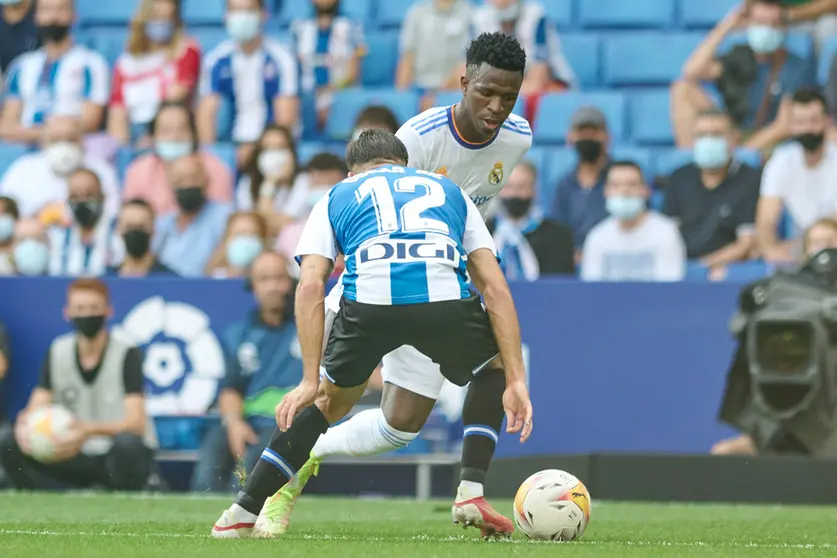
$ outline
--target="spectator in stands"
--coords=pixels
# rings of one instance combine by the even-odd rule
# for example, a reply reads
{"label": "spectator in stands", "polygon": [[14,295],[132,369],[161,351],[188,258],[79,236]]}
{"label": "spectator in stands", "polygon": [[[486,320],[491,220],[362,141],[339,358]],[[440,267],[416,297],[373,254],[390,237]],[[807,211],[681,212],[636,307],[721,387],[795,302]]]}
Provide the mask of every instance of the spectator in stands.
{"label": "spectator in stands", "polygon": [[30,218],[21,218],[16,225],[13,244],[13,258],[16,271],[18,275],[27,276],[41,276],[46,274],[48,270],[50,255],[47,237],[45,228],[38,220]]}
{"label": "spectator in stands", "polygon": [[552,275],[575,275],[574,248],[571,229],[543,216],[541,209],[536,205],[536,184],[538,172],[536,166],[524,160],[515,167],[499,196],[501,210],[486,223],[492,233],[508,279],[524,279],[532,282],[540,277]]}
{"label": "spectator in stands", "polygon": [[108,268],[108,274],[123,277],[167,276],[176,277],[176,273],[161,263],[151,250],[151,242],[154,237],[155,225],[155,217],[153,208],[144,200],[138,198],[129,200],[123,204],[118,217],[118,233],[123,241],[124,249],[124,258],[119,266]]}
{"label": "spectator in stands", "polygon": [[284,225],[292,220],[293,216],[289,214],[288,201],[292,190],[299,177],[299,166],[296,142],[290,130],[272,123],[266,129],[244,168],[244,173],[238,183],[236,196],[238,209],[244,211],[258,211],[267,224],[269,236],[274,237]]}
{"label": "spectator in stands", "polygon": [[256,212],[235,212],[228,219],[222,240],[212,255],[206,269],[206,276],[218,278],[239,278],[247,276],[251,265],[258,255],[264,251],[267,240],[267,229],[264,219]]}
{"label": "spectator in stands", "polygon": [[821,53],[826,42],[837,34],[837,1],[833,0],[782,0],[782,21],[791,26],[791,30],[798,30],[812,34],[817,46],[817,51]]}
{"label": "spectator in stands", "polygon": [[547,19],[542,2],[518,0],[489,0],[485,5],[475,10],[472,25],[474,35],[485,33],[502,32],[516,37],[525,50],[527,65],[523,84],[520,92],[527,100],[527,118],[534,122],[535,106],[540,95],[549,91],[561,91],[575,85],[576,80],[573,70],[563,54],[559,37],[555,24]]}
{"label": "spectator in stands", "polygon": [[238,485],[230,478],[236,460],[243,459],[245,471],[251,471],[276,427],[274,412],[276,406],[285,394],[296,386],[302,377],[302,367],[291,299],[294,286],[288,271],[288,261],[275,253],[265,252],[253,262],[250,274],[250,282],[257,306],[240,322],[231,325],[224,333],[222,340],[226,359],[226,374],[219,393],[218,406],[221,422],[211,427],[204,437],[192,482],[192,491],[227,491]]}
{"label": "spectator in stands", "polygon": [[[276,250],[290,261],[294,260],[294,252],[306,220],[313,206],[327,193],[330,188],[348,176],[348,169],[344,160],[338,156],[331,153],[321,153],[314,156],[308,164],[303,179],[299,180],[291,192],[288,202],[288,206],[294,209],[294,220],[283,227],[277,239]],[[297,269],[295,261],[291,266],[293,271]]]}
{"label": "spectator in stands", "polygon": [[604,186],[610,161],[608,151],[610,141],[605,115],[596,107],[582,107],[571,118],[571,129],[567,137],[567,143],[574,147],[578,155],[578,164],[576,168],[561,179],[556,188],[552,211],[553,219],[570,227],[577,249],[582,246],[590,230],[608,215],[605,205]]}
{"label": "spectator in stands", "polygon": [[694,162],[681,167],[672,174],[665,188],[664,213],[678,222],[687,248],[687,255],[690,260],[699,260],[710,269],[723,267],[730,263],[748,259],[754,249],[755,215],[761,178],[761,171],[734,159],[735,135],[729,116],[719,109],[711,108],[698,113],[695,123],[693,157]]}
{"label": "spectator in stands", "polygon": [[103,121],[104,108],[108,101],[109,72],[107,63],[101,55],[75,43],[69,32],[75,19],[73,0],[38,0],[36,4],[35,22],[43,44],[42,48],[22,55],[13,63],[8,73],[6,99],[0,118],[0,137],[3,141],[32,144],[37,143],[42,135],[41,126],[48,115],[72,115],[81,118],[83,133],[99,131]]}
{"label": "spectator in stands", "polygon": [[0,276],[14,275],[15,273],[13,254],[13,247],[14,235],[16,224],[20,216],[17,204],[12,198],[0,196]]}
{"label": "spectator in stands", "polygon": [[[133,161],[126,171],[125,184],[122,193],[122,200],[138,198],[146,200],[158,215],[173,211],[178,207],[168,177],[168,169],[173,161],[181,157],[198,153],[197,129],[194,115],[185,103],[170,101],[165,101],[161,105],[156,117],[152,120],[149,129],[153,142],[153,151]],[[208,199],[221,203],[231,203],[233,194],[233,179],[230,169],[217,156],[207,152],[200,152],[199,155],[208,177],[207,192]]]}
{"label": "spectator in stands", "polygon": [[469,28],[471,24],[472,8],[469,0],[423,0],[414,4],[407,13],[401,28],[400,45],[400,54],[396,75],[396,87],[402,90],[415,89],[426,94],[441,90],[459,90],[459,76],[454,77],[455,72],[460,68],[469,40]]}
{"label": "spectator in stands", "polygon": [[[804,59],[784,47],[786,30],[781,18],[781,0],[754,0],[748,8],[742,6],[735,9],[715,27],[691,55],[683,67],[683,78],[671,85],[671,107],[675,138],[678,147],[692,148],[694,140],[694,123],[697,113],[715,105],[710,95],[703,87],[702,82],[714,82],[725,110],[732,118],[736,126],[744,130],[746,139],[744,146],[766,152],[788,137],[788,97],[798,88],[815,84],[816,70],[813,58]],[[747,26],[747,44],[736,45],[726,54],[718,56],[717,51],[728,36],[740,26]]]}
{"label": "spectator in stands", "polygon": [[338,15],[340,0],[312,0],[315,11],[315,18],[293,21],[291,28],[296,50],[296,56],[300,63],[302,94],[314,97],[319,127],[324,128],[327,119],[334,91],[355,85],[359,79],[361,57],[365,55],[366,49],[362,25],[344,16]]}
{"label": "spectator in stands", "polygon": [[178,207],[176,211],[161,215],[156,226],[156,235],[153,242],[153,250],[163,264],[183,277],[198,277],[202,276],[211,255],[221,239],[227,219],[230,213],[230,207],[207,199],[208,179],[201,158],[197,155],[191,155],[174,160],[168,167],[168,181],[172,186]]}
{"label": "spectator in stands", "polygon": [[790,109],[790,130],[795,141],[776,150],[766,165],[763,174],[756,218],[758,247],[764,260],[775,263],[795,261],[798,251],[798,239],[780,240],[779,228],[784,212],[789,214],[797,230],[804,230],[819,218],[837,215],[837,190],[834,186],[834,178],[837,174],[837,145],[825,141],[825,134],[830,121],[824,97],[815,89],[803,89],[794,94]]}
{"label": "spectator in stands", "polygon": [[280,43],[262,34],[264,0],[227,0],[226,28],[230,39],[209,52],[204,62],[200,85],[201,99],[198,110],[198,126],[202,144],[212,144],[218,141],[218,115],[223,103],[227,104],[232,117],[232,139],[238,146],[238,167],[244,164],[266,125],[273,122],[296,131],[300,116],[300,106],[298,96],[298,66],[294,55]]}
{"label": "spectator in stands", "polygon": [[396,133],[400,127],[398,120],[391,110],[384,106],[374,105],[365,108],[358,116],[355,122],[353,129],[352,140],[356,139],[365,129],[383,129],[391,132]]}
{"label": "spectator in stands", "polygon": [[0,75],[10,66],[12,61],[25,52],[36,49],[39,45],[39,39],[35,21],[35,0],[6,0],[0,2]]}
{"label": "spectator in stands", "polygon": [[135,144],[140,147],[150,147],[151,139],[147,136],[149,124],[153,119],[163,101],[192,102],[200,71],[201,57],[200,47],[185,35],[180,0],[142,0],[132,23],[127,49],[116,61],[108,116],[108,132],[124,145]]}
{"label": "spectator in stands", "polygon": [[79,168],[68,177],[68,206],[72,213],[72,221],[66,226],[54,226],[48,229],[50,255],[49,274],[55,276],[102,276],[117,256],[113,245],[115,224],[114,217],[104,214],[105,201],[99,177],[89,169]]}
{"label": "spectator in stands", "polygon": [[588,281],[680,281],[685,276],[686,260],[686,249],[675,222],[668,218],[646,208],[650,192],[645,182],[641,168],[635,162],[613,162],[608,173],[605,195],[610,217],[593,228],[585,241],[581,266],[581,279]]}
{"label": "spectator in stands", "polygon": [[17,159],[7,170],[0,181],[0,194],[16,200],[22,217],[39,216],[47,226],[54,224],[66,224],[70,217],[66,211],[67,185],[68,177],[77,169],[84,167],[98,174],[106,200],[105,214],[114,216],[118,208],[118,177],[115,169],[110,163],[87,152],[82,141],[82,125],[79,118],[68,116],[51,116],[43,126],[42,151],[29,153]]}
{"label": "spectator in stands", "polygon": [[[154,428],[146,416],[143,391],[142,352],[109,331],[105,324],[113,314],[107,285],[97,279],[78,279],[69,286],[64,314],[76,330],[52,340],[46,355],[38,384],[17,420],[14,432],[7,431],[0,438],[0,459],[13,485],[19,489],[45,489],[57,482],[66,487],[100,487],[113,490],[142,490],[150,474],[156,442]],[[33,411],[48,404],[59,404],[70,410],[76,418],[68,438],[56,444],[54,460],[46,464],[31,458],[25,417]]]}

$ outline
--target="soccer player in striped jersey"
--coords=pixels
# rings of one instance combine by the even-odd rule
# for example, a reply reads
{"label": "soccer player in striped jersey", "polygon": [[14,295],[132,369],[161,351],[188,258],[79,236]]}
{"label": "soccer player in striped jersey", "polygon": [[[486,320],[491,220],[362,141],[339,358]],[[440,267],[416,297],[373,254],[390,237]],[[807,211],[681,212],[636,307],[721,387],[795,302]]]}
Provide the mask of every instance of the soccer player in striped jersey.
{"label": "soccer player in striped jersey", "polygon": [[[533,133],[525,119],[512,114],[523,79],[527,56],[515,38],[498,33],[481,35],[470,44],[466,57],[466,74],[462,79],[463,99],[455,106],[431,109],[408,121],[396,134],[407,147],[410,167],[447,176],[464,191],[485,218],[489,201],[500,192],[512,170],[524,157],[531,145]],[[417,435],[433,408],[444,383],[439,365],[408,344],[383,357],[382,375],[385,383],[381,408],[362,412],[325,433],[313,449],[311,459],[283,489],[282,497],[271,504],[278,532],[285,528],[296,499],[310,476],[316,473],[322,460],[332,455],[375,455],[408,445]],[[483,484],[498,438],[503,416],[502,400],[506,384],[502,370],[485,370],[470,383],[463,409],[464,436],[461,481],[452,510],[455,523],[477,526],[485,536],[510,534],[514,528],[512,521],[496,512],[484,498]],[[218,522],[213,532],[214,536],[248,536],[251,532],[257,511],[249,504],[250,510],[230,508]],[[328,322],[337,314],[342,293],[339,284],[327,297]]]}

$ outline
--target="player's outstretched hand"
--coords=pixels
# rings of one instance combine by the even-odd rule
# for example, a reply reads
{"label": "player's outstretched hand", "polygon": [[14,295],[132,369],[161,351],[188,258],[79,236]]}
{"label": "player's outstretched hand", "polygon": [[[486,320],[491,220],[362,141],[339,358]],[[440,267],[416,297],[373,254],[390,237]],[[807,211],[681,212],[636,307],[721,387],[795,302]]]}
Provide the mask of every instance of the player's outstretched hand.
{"label": "player's outstretched hand", "polygon": [[533,410],[529,395],[528,390],[524,382],[515,382],[507,385],[502,399],[507,421],[507,432],[512,433],[521,432],[520,441],[523,444],[531,434],[533,426],[532,420]]}
{"label": "player's outstretched hand", "polygon": [[276,415],[277,425],[280,430],[284,432],[291,428],[295,416],[298,412],[314,403],[319,387],[319,382],[308,382],[304,380],[295,389],[285,395],[276,409]]}

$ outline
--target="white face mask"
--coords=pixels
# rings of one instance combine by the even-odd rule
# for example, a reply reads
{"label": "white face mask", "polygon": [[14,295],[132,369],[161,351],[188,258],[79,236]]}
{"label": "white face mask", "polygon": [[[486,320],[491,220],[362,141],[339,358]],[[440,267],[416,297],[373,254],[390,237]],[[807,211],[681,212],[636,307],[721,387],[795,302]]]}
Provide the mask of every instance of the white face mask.
{"label": "white face mask", "polygon": [[66,141],[60,141],[47,146],[44,150],[44,154],[49,165],[55,174],[61,176],[65,176],[71,173],[82,165],[84,155],[81,146],[75,143]]}
{"label": "white face mask", "polygon": [[242,43],[250,41],[256,38],[261,31],[261,14],[257,11],[238,11],[230,11],[227,15],[225,24],[227,32],[235,42]]}
{"label": "white face mask", "polygon": [[290,151],[285,148],[280,150],[270,150],[262,152],[257,161],[257,165],[260,173],[266,177],[274,177],[281,176],[292,163],[292,155]]}
{"label": "white face mask", "polygon": [[520,14],[520,3],[516,1],[505,8],[494,8],[497,12],[499,19],[503,22],[507,22],[516,21]]}
{"label": "white face mask", "polygon": [[326,186],[310,186],[308,194],[308,204],[311,209],[329,192],[330,187]]}

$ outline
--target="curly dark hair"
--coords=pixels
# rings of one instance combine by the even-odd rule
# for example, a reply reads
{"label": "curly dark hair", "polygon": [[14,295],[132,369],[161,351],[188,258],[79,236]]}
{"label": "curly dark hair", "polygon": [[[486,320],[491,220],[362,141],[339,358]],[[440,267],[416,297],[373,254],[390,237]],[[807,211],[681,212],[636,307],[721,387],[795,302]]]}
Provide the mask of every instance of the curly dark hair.
{"label": "curly dark hair", "polygon": [[483,33],[470,43],[466,55],[466,64],[468,68],[480,66],[484,63],[501,70],[524,73],[526,64],[526,53],[516,38],[500,32],[493,33]]}

